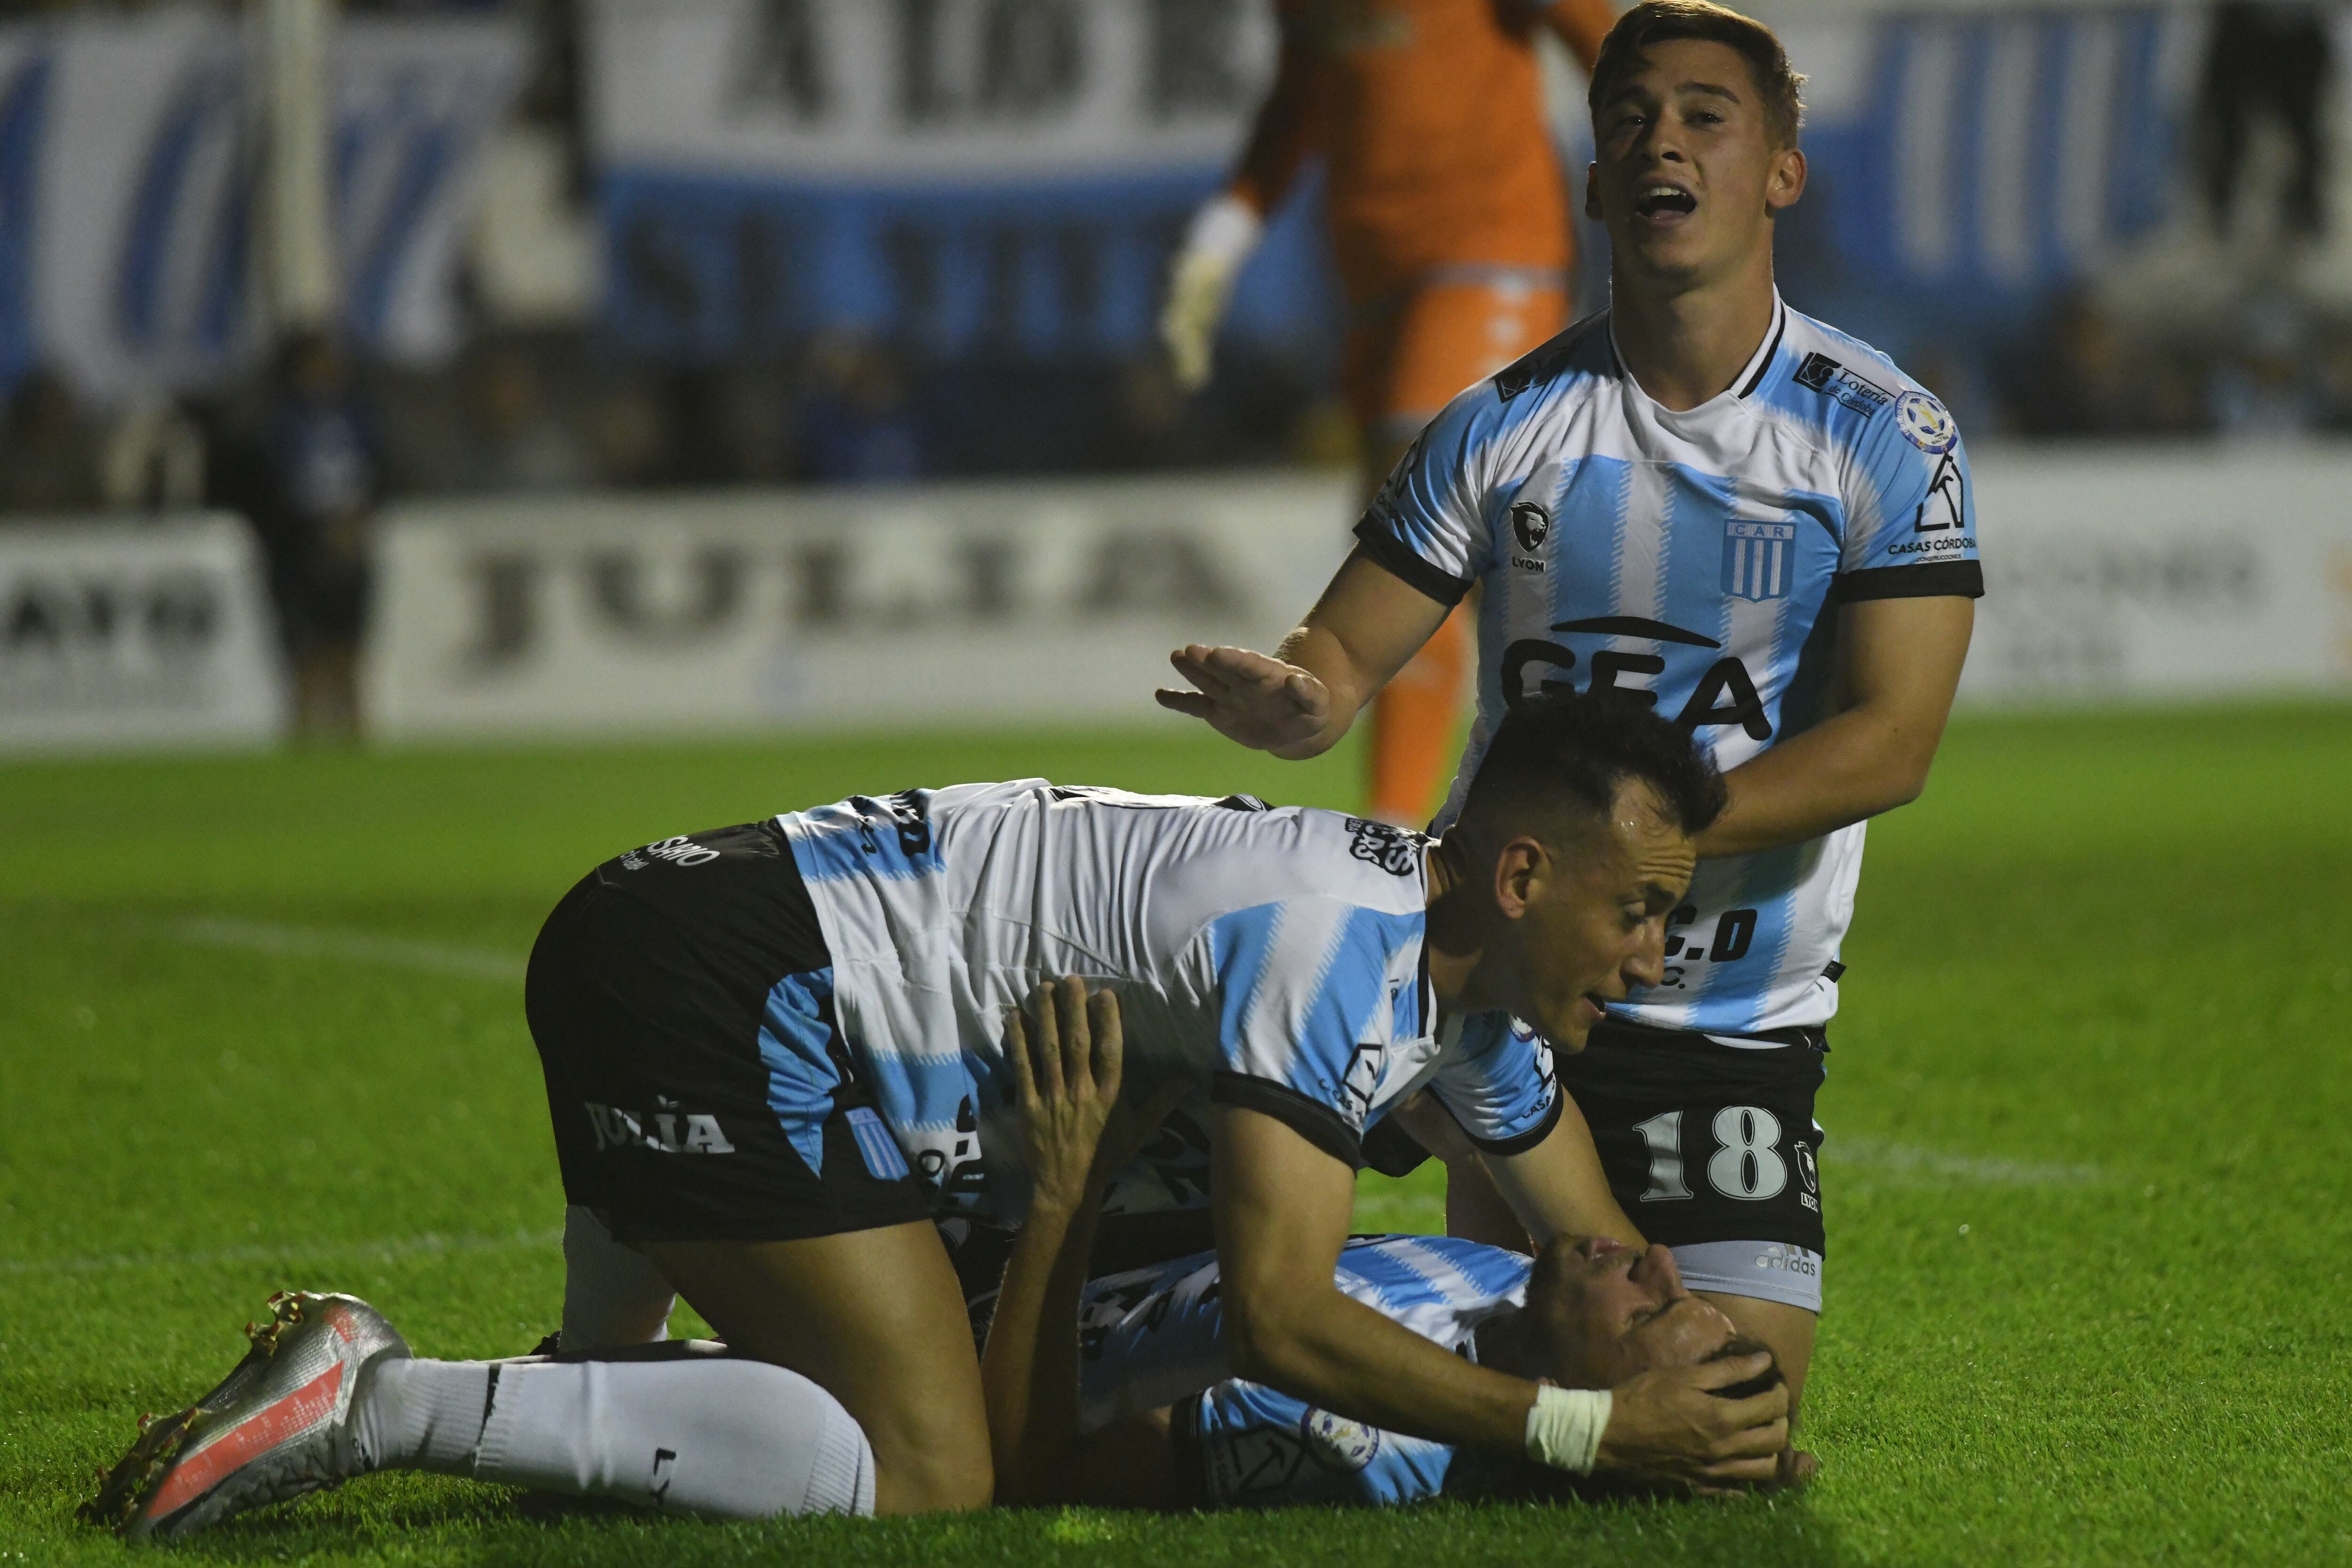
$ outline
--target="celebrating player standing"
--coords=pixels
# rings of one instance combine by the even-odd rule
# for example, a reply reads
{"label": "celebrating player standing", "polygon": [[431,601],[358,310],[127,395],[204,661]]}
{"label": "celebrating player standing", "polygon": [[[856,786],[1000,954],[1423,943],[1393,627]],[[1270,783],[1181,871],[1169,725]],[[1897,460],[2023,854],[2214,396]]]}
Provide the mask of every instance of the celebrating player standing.
{"label": "celebrating player standing", "polygon": [[[1283,36],[1278,75],[1230,186],[1201,209],[1174,268],[1161,327],[1180,381],[1195,387],[1208,380],[1211,347],[1235,275],[1310,152],[1326,159],[1329,227],[1350,310],[1342,385],[1364,449],[1367,494],[1448,399],[1554,335],[1566,321],[1571,237],[1562,174],[1547,128],[1532,32],[1546,25],[1590,68],[1613,16],[1608,0],[1277,0]],[[1452,746],[1469,637],[1464,616],[1449,618],[1375,698],[1370,747],[1370,814],[1405,826],[1424,823]]]}
{"label": "celebrating player standing", "polygon": [[[1940,741],[1981,590],[1965,458],[1946,409],[1873,349],[1784,307],[1772,282],[1773,217],[1801,195],[1807,165],[1796,144],[1800,82],[1769,28],[1704,0],[1649,0],[1628,13],[1603,42],[1591,93],[1597,144],[1586,204],[1612,237],[1612,306],[1452,403],[1395,470],[1358,527],[1360,546],[1276,658],[1234,648],[1187,647],[1174,662],[1200,689],[1160,696],[1234,738],[1293,758],[1324,751],[1476,582],[1482,584],[1479,722],[1460,776],[1467,779],[1502,712],[1538,688],[1612,689],[1680,720],[1728,772],[1730,807],[1701,838],[1702,865],[1674,924],[1664,980],[1620,1004],[1560,1073],[1587,1114],[1619,1200],[1652,1240],[1673,1244],[1685,1279],[1774,1350],[1794,1389],[1802,1383],[1819,1309],[1823,1238],[1813,1113],[1867,817],[1916,797]],[[1448,1204],[1458,1230],[1486,1226],[1468,1166],[1453,1163]]]}

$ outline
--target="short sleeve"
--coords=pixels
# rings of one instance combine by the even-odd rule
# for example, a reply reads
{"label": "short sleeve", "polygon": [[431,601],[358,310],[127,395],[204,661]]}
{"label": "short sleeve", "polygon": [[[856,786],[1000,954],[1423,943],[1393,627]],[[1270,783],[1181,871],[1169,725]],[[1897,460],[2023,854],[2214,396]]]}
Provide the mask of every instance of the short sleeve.
{"label": "short sleeve", "polygon": [[1401,1435],[1349,1420],[1256,1383],[1229,1379],[1175,1407],[1170,1426],[1185,1492],[1207,1507],[1239,1508],[1299,1505],[1393,1507],[1440,1496],[1454,1453],[1450,1446]]}
{"label": "short sleeve", "polygon": [[1472,1015],[1443,1056],[1428,1084],[1469,1138],[1486,1152],[1504,1155],[1524,1152],[1544,1141],[1561,1117],[1562,1101],[1550,1051],[1533,1029],[1500,1013]]}
{"label": "short sleeve", "polygon": [[1496,399],[1489,383],[1483,382],[1461,394],[1423,430],[1378,489],[1355,531],[1362,549],[1373,561],[1428,597],[1449,605],[1458,603],[1488,565],[1493,535],[1485,514],[1480,457],[1482,429]]}
{"label": "short sleeve", "polygon": [[1212,1101],[1257,1110],[1284,1121],[1333,1157],[1360,1168],[1361,1132],[1379,1091],[1405,988],[1416,985],[1423,915],[1385,912],[1328,897],[1307,897],[1252,907],[1219,916],[1203,931],[1218,1015],[1218,1060],[1211,1082]]}
{"label": "short sleeve", "polygon": [[1866,427],[1847,468],[1845,507],[1849,524],[1833,592],[1840,602],[1903,597],[1982,596],[1983,583],[1968,460],[1956,424],[1942,405],[1924,391],[1906,391]]}

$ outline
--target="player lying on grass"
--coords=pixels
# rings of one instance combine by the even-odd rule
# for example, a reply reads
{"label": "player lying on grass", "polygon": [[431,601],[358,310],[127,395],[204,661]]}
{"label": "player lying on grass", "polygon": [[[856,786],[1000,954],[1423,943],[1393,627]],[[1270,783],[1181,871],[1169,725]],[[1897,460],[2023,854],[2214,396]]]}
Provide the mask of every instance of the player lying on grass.
{"label": "player lying on grass", "polygon": [[[1567,1479],[1518,1455],[1483,1451],[1363,1426],[1230,1373],[1223,1277],[1213,1253],[1087,1281],[1087,1260],[1108,1184],[1154,1115],[1119,1103],[1123,1043],[1116,1007],[1080,1008],[1076,986],[1040,993],[1007,1043],[1020,1136],[1034,1186],[999,1290],[973,1306],[987,1327],[982,1363],[1000,1500],[1161,1508],[1257,1507],[1300,1503],[1393,1506],[1439,1496],[1541,1495]],[[1352,1237],[1339,1252],[1334,1284],[1343,1295],[1472,1363],[1526,1379],[1597,1392],[1589,1406],[1605,1423],[1615,1386],[1696,1364],[1717,1398],[1747,1402],[1728,1414],[1760,1425],[1786,1406],[1777,1367],[1754,1373],[1761,1343],[1738,1336],[1727,1317],[1685,1289],[1666,1247],[1629,1248],[1605,1237],[1554,1239],[1537,1258],[1457,1238],[1397,1236]],[[1810,1475],[1811,1458],[1783,1452],[1782,1479]]]}
{"label": "player lying on grass", "polygon": [[[1638,1236],[1610,1195],[1582,1118],[1556,1087],[1545,1042],[1573,1051],[1606,1005],[1660,970],[1664,921],[1690,879],[1694,839],[1721,807],[1721,781],[1671,724],[1628,703],[1565,696],[1528,703],[1498,731],[1454,831],[1440,843],[1335,813],[1016,782],[866,797],[635,849],[592,872],[558,904],[534,950],[525,988],[568,1202],[567,1254],[583,1273],[634,1248],[654,1282],[633,1322],[606,1318],[583,1349],[660,1340],[674,1289],[747,1361],[498,1366],[393,1360],[388,1329],[303,1331],[289,1371],[142,1436],[103,1502],[130,1532],[173,1534],[359,1466],[395,1463],[732,1515],[842,1508],[892,1512],[984,1506],[995,1492],[981,1380],[959,1285],[933,1220],[942,1213],[1020,1220],[1030,1180],[1005,1145],[1003,1016],[1043,976],[1073,975],[1117,992],[1144,1098],[1176,1078],[1208,1083],[1211,1194],[1234,1370],[1363,1424],[1589,1468],[1678,1435],[1672,1468],[1700,1484],[1769,1479],[1785,1431],[1726,1420],[1693,1373],[1620,1397],[1597,1432],[1591,1404],[1455,1357],[1334,1289],[1365,1125],[1426,1088],[1471,1135],[1529,1235]],[[803,1440],[748,1464],[737,1438],[782,1422]]]}
{"label": "player lying on grass", "polygon": [[[1069,981],[1040,989],[1007,1027],[1014,1148],[1034,1177],[1032,1202],[999,1289],[972,1303],[974,1321],[987,1321],[982,1375],[999,1500],[1157,1508],[1262,1507],[1300,1502],[1392,1506],[1440,1496],[1543,1496],[1566,1478],[1524,1457],[1441,1443],[1351,1422],[1263,1384],[1232,1377],[1223,1278],[1213,1253],[1087,1282],[1087,1253],[1111,1177],[1184,1086],[1173,1079],[1141,1111],[1119,1103],[1124,1039],[1115,996]],[[146,1514],[177,1535],[257,1504],[379,1468],[417,1468],[736,1518],[803,1511],[827,1468],[849,1457],[848,1432],[803,1429],[789,1400],[756,1397],[786,1373],[699,1341],[467,1365],[497,1391],[559,1366],[590,1391],[579,1412],[593,1426],[602,1399],[627,1405],[648,1372],[739,1381],[756,1396],[722,1403],[723,1420],[698,1412],[653,1412],[652,1462],[628,1468],[605,1442],[576,1442],[568,1468],[492,1451],[484,1414],[421,1404],[404,1384],[443,1364],[416,1363],[383,1318],[353,1297],[281,1296],[247,1359],[193,1410],[150,1429],[151,1438],[185,1430],[194,1446],[153,1454],[163,1471]],[[1558,1238],[1537,1258],[1447,1237],[1352,1237],[1339,1252],[1333,1281],[1345,1297],[1474,1363],[1580,1391],[1591,1436],[1610,1426],[1619,1398],[1759,1432],[1785,1432],[1786,1394],[1766,1352],[1683,1288],[1666,1248],[1630,1249],[1605,1238]],[[1646,1440],[1632,1428],[1615,1437],[1611,1468],[1628,1480],[1682,1479],[1685,1458],[1670,1423]],[[152,1468],[135,1452],[89,1513],[110,1518]],[[257,1408],[317,1437],[289,1446]],[[1810,1474],[1810,1457],[1781,1453],[1780,1479]],[[608,1315],[628,1294],[623,1300],[566,1303],[587,1316]]]}

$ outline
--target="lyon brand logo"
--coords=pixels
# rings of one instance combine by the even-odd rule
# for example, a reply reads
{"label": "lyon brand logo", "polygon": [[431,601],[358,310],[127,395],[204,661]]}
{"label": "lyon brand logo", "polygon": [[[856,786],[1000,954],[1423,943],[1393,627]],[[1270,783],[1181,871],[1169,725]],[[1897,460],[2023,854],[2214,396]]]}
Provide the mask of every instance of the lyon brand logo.
{"label": "lyon brand logo", "polygon": [[1551,527],[1551,517],[1543,506],[1534,501],[1518,501],[1510,506],[1508,514],[1514,535],[1523,552],[1532,554],[1541,547]]}

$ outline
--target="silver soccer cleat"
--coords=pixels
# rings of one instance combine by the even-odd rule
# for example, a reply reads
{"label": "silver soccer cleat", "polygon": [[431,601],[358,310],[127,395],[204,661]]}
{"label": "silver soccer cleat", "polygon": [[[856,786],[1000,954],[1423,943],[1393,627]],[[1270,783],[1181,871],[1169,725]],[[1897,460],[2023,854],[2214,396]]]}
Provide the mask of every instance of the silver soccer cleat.
{"label": "silver soccer cleat", "polygon": [[190,1407],[166,1418],[142,1417],[141,1437],[104,1478],[99,1494],[78,1511],[85,1521],[114,1529],[127,1540],[174,1540],[252,1509],[335,1485],[367,1468],[353,1441],[352,1415],[381,1363],[411,1354],[399,1334],[366,1302],[347,1295],[282,1292],[270,1298],[270,1320],[247,1330],[253,1349],[220,1384]]}

